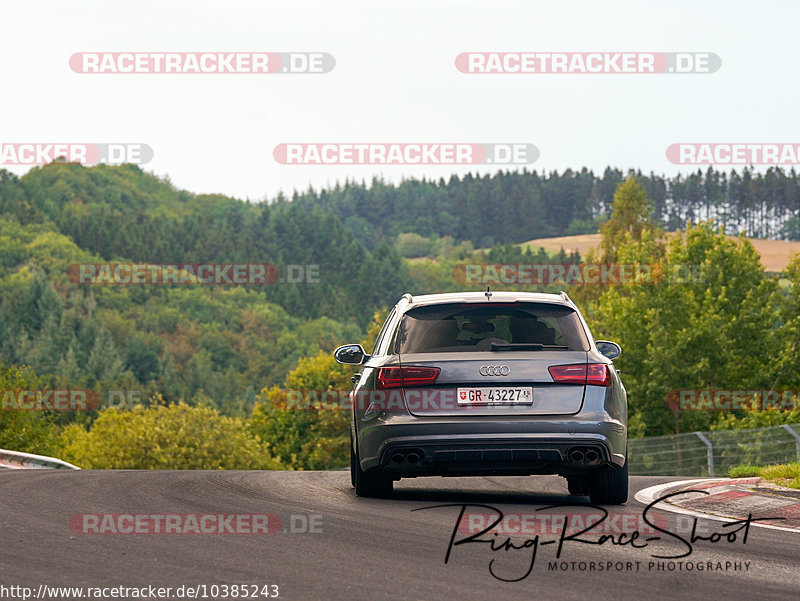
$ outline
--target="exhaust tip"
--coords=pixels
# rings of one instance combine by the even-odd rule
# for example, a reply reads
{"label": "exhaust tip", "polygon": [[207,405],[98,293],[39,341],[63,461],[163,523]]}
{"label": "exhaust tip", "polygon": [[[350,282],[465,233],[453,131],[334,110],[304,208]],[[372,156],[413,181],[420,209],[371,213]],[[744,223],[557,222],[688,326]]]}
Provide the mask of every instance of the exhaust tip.
{"label": "exhaust tip", "polygon": [[570,461],[577,463],[583,462],[584,458],[584,453],[578,449],[574,449],[570,451],[569,456]]}
{"label": "exhaust tip", "polygon": [[420,457],[417,453],[413,452],[412,452],[407,455],[407,461],[411,464],[415,464],[419,462],[420,461]]}
{"label": "exhaust tip", "polygon": [[589,464],[594,464],[599,463],[600,457],[597,451],[593,449],[586,450],[585,456],[585,461]]}
{"label": "exhaust tip", "polygon": [[397,464],[402,464],[405,460],[404,456],[400,453],[396,453],[391,456],[391,459],[392,463]]}

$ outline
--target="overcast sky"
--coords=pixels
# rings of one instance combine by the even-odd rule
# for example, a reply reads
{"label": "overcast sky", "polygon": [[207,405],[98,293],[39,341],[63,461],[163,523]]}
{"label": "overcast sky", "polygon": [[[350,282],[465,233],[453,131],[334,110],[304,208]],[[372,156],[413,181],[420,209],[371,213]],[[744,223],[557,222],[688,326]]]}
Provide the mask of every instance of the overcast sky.
{"label": "overcast sky", "polygon": [[[664,150],[674,142],[800,142],[797,27],[800,22],[800,3],[789,1],[542,1],[405,0],[400,2],[198,0],[74,1],[3,0],[0,4],[0,76],[0,142],[142,142],[153,148],[154,157],[143,167],[192,192],[215,192],[256,200],[298,188],[327,186],[347,178],[356,179],[448,176],[477,168],[446,166],[304,166],[276,164],[274,146],[289,142],[499,142],[535,144],[541,154],[532,167],[541,170],[589,167],[600,172],[606,165],[672,174],[685,169],[668,162]],[[544,51],[711,52],[721,57],[721,68],[714,74],[558,74],[474,75],[458,72],[453,60],[466,51]],[[335,57],[336,67],[328,74],[196,74],[80,74],[68,66],[73,53],[88,52],[226,51],[327,52]],[[18,174],[27,167],[9,167]]]}

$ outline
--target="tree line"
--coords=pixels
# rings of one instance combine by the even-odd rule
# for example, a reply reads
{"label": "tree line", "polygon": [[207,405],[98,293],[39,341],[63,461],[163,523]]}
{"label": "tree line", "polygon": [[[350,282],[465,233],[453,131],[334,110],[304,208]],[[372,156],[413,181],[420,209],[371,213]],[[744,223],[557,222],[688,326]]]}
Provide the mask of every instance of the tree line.
{"label": "tree line", "polygon": [[453,176],[446,181],[407,180],[395,185],[376,178],[369,183],[352,181],[327,189],[296,192],[290,201],[308,211],[323,209],[336,215],[361,242],[370,247],[387,238],[410,232],[426,237],[451,237],[457,241],[470,240],[476,248],[487,248],[496,244],[524,242],[535,238],[594,233],[610,214],[614,191],[626,177],[632,176],[642,185],[651,200],[654,221],[668,231],[686,228],[690,224],[711,218],[728,234],[738,235],[742,230],[749,237],[800,240],[800,176],[792,169],[771,168],[762,173],[748,168],[728,173],[710,168],[685,175],[667,176],[631,170],[626,173],[619,169],[607,167],[600,176],[587,169],[545,173],[533,171],[508,172],[480,175]]}

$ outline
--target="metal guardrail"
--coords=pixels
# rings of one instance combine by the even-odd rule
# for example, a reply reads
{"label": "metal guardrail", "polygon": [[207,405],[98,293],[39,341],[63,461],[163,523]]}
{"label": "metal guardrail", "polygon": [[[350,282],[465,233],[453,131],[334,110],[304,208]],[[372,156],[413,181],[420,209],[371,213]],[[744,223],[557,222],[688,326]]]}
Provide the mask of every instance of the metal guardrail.
{"label": "metal guardrail", "polygon": [[40,455],[25,453],[0,449],[0,469],[71,469],[76,470],[80,468],[59,459]]}
{"label": "metal guardrail", "polygon": [[628,440],[629,471],[633,475],[713,476],[726,474],[729,468],[742,464],[763,465],[786,463],[800,460],[800,424],[786,425],[748,429],[696,432],[632,439]]}

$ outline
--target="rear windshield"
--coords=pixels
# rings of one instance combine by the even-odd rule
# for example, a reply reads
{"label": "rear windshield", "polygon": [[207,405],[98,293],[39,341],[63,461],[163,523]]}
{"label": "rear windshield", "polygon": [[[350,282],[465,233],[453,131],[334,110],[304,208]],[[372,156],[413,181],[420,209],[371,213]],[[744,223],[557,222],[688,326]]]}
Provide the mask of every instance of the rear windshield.
{"label": "rear windshield", "polygon": [[[569,307],[543,303],[483,304],[475,305],[459,303],[426,306],[413,309],[406,313],[401,322],[397,333],[395,350],[402,354],[436,352],[480,352],[496,350],[514,350],[514,345],[529,345],[517,347],[521,350],[574,350],[587,351],[589,347],[582,325],[576,312]],[[533,345],[543,345],[539,349]]]}

